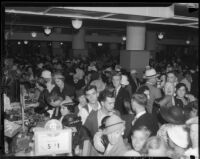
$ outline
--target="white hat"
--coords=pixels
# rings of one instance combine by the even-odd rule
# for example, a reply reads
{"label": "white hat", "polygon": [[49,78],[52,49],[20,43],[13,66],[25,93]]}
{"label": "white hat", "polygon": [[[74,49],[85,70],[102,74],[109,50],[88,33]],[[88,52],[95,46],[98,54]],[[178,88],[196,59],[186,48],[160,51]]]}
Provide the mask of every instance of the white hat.
{"label": "white hat", "polygon": [[120,83],[124,85],[128,85],[129,84],[128,77],[126,75],[122,75],[121,78],[121,82]]}
{"label": "white hat", "polygon": [[41,75],[41,77],[46,78],[52,78],[51,73],[50,71],[46,70],[44,70]]}
{"label": "white hat", "polygon": [[151,69],[152,68],[148,65],[144,68],[147,70]]}
{"label": "white hat", "polygon": [[110,72],[113,70],[111,69],[113,68],[109,67],[105,69],[105,71]]}
{"label": "white hat", "polygon": [[158,75],[155,69],[151,68],[153,69],[149,69],[145,71],[145,73],[144,78],[148,78],[157,77]]}
{"label": "white hat", "polygon": [[169,127],[167,131],[169,138],[178,146],[182,148],[187,148],[189,144],[189,133],[184,129],[183,125],[174,125],[173,127]]}
{"label": "white hat", "polygon": [[134,69],[132,69],[130,73],[132,74],[136,74],[138,72]]}
{"label": "white hat", "polygon": [[115,71],[119,71],[117,72],[121,71],[121,68],[123,68],[119,65],[115,65]]}

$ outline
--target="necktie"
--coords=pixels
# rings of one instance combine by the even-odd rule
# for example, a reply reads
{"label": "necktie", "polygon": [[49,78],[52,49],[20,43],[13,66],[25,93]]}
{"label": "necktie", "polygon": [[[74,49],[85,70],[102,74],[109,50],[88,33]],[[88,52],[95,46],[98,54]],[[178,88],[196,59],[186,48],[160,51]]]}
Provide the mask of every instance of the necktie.
{"label": "necktie", "polygon": [[115,90],[114,90],[114,95],[115,99],[117,95],[117,91]]}

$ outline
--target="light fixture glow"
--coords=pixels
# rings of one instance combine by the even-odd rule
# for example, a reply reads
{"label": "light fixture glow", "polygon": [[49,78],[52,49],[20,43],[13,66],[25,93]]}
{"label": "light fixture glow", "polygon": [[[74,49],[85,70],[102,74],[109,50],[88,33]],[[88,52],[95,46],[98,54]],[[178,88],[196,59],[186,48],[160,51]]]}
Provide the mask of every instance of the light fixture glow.
{"label": "light fixture glow", "polygon": [[98,43],[98,45],[100,48],[103,44],[102,43]]}
{"label": "light fixture glow", "polygon": [[24,44],[27,45],[28,43],[27,39],[26,41],[25,39]]}
{"label": "light fixture glow", "polygon": [[20,45],[21,45],[21,42],[19,40],[17,44]]}
{"label": "light fixture glow", "polygon": [[126,36],[123,36],[122,39],[124,41],[126,41]]}
{"label": "light fixture glow", "polygon": [[82,20],[78,19],[73,19],[72,22],[72,26],[76,29],[80,29],[82,25]]}
{"label": "light fixture glow", "polygon": [[50,27],[46,27],[44,30],[45,34],[49,35],[51,32],[51,28]]}
{"label": "light fixture glow", "polygon": [[190,45],[188,44],[190,44],[190,40],[186,40],[186,44]]}
{"label": "light fixture glow", "polygon": [[60,45],[63,45],[63,42],[61,42]]}
{"label": "light fixture glow", "polygon": [[34,39],[37,35],[37,33],[36,32],[32,32],[31,35]]}
{"label": "light fixture glow", "polygon": [[160,40],[164,38],[164,35],[161,31],[158,35],[158,39],[160,39]]}

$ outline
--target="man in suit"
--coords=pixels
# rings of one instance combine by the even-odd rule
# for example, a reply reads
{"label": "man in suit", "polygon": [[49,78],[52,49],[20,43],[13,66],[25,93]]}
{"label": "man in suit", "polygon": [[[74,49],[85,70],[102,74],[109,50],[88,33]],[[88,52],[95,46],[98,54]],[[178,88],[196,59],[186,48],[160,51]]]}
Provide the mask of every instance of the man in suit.
{"label": "man in suit", "polygon": [[128,92],[125,88],[122,88],[120,83],[121,81],[121,73],[115,72],[114,72],[112,76],[112,81],[114,88],[114,92],[116,100],[115,101],[115,109],[119,111],[122,114],[120,115],[128,114],[128,109],[127,111],[126,105],[130,105],[131,104],[127,104],[125,103],[130,103],[130,96]]}
{"label": "man in suit", "polygon": [[141,126],[145,126],[151,131],[151,135],[156,135],[159,128],[157,120],[155,119],[153,115],[148,113],[145,109],[145,108],[147,104],[147,98],[145,94],[134,94],[131,100],[131,102],[132,110],[137,114],[132,122],[132,126],[131,131],[128,135],[129,142],[130,140],[130,133],[134,131],[136,129]]}
{"label": "man in suit", "polygon": [[134,69],[130,71],[131,79],[130,77],[130,82],[132,89],[132,93],[134,94],[139,86],[140,86],[140,82],[138,78],[136,76],[137,71]]}
{"label": "man in suit", "polygon": [[158,74],[156,73],[155,69],[152,68],[145,71],[145,73],[144,78],[146,79],[146,83],[144,84],[149,88],[150,96],[150,100],[149,98],[147,102],[147,106],[146,108],[148,112],[148,113],[152,113],[153,105],[153,104],[156,98],[157,99],[158,99],[162,97],[161,91],[160,89],[156,87],[157,82],[157,78]]}

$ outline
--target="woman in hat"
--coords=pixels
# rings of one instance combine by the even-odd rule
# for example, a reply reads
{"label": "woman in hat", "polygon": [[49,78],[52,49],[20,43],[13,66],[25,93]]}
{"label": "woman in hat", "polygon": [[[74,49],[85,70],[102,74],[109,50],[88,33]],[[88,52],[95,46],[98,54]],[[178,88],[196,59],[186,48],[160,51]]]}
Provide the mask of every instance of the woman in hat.
{"label": "woman in hat", "polygon": [[73,86],[69,85],[66,83],[65,84],[65,79],[63,75],[60,73],[58,72],[54,74],[54,77],[55,83],[59,88],[61,94],[64,100],[65,99],[68,97],[72,98],[73,99],[75,95],[75,90]]}
{"label": "woman in hat", "polygon": [[157,133],[157,137],[158,136],[164,139],[165,143],[166,142],[168,141],[167,130],[175,125],[184,125],[186,120],[186,117],[183,109],[182,109],[179,107],[173,106],[168,108],[166,107],[161,107],[160,112],[161,118],[163,123],[164,123],[159,129]]}
{"label": "woman in hat", "polygon": [[144,149],[142,150],[144,155],[146,156],[157,157],[168,157],[168,154],[171,153],[171,152],[166,142],[161,138],[157,136],[153,136],[149,138],[148,138],[145,144],[144,145]]}
{"label": "woman in hat", "polygon": [[124,132],[125,126],[125,122],[118,116],[114,114],[112,115],[106,119],[105,124],[105,126],[103,130],[100,134],[101,135],[94,136],[95,141],[93,142],[95,143],[97,139],[103,135],[106,135],[108,139],[108,143],[109,142],[105,150],[104,155],[105,156],[124,156],[124,155],[128,150],[123,140],[123,138],[122,136]]}
{"label": "woman in hat", "polygon": [[186,130],[186,127],[182,125],[175,125],[171,127],[167,130],[168,142],[169,147],[172,149],[173,153],[171,153],[169,157],[172,158],[178,158],[178,159],[182,157],[187,149],[190,143],[189,138],[189,132],[187,128]]}

